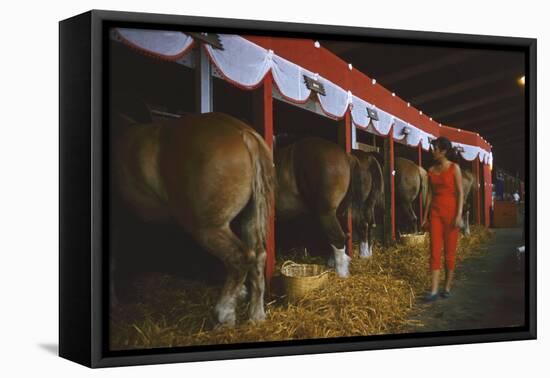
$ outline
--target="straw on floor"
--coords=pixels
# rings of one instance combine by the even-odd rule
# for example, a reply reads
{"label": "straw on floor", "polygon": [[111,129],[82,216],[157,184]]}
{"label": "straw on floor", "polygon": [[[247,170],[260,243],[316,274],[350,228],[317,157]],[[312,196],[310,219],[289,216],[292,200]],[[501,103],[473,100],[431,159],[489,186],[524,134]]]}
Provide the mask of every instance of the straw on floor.
{"label": "straw on floor", "polygon": [[[219,294],[219,288],[178,279],[172,276],[153,273],[137,282],[135,289],[140,295],[139,303],[122,305],[113,310],[110,321],[110,344],[112,350],[254,342],[300,339],[312,339],[364,335],[398,333],[407,325],[408,317],[415,306],[417,296],[424,291],[429,283],[428,256],[428,237],[423,243],[412,245],[397,245],[385,248],[375,244],[373,257],[364,261],[355,257],[350,265],[351,275],[346,279],[339,278],[332,272],[328,274],[328,282],[321,288],[310,292],[297,302],[291,303],[280,297],[276,297],[266,304],[267,320],[261,323],[246,322],[247,307],[241,302],[238,309],[238,325],[232,328],[216,326],[213,309]],[[472,227],[471,236],[460,236],[457,258],[459,262],[485,252],[484,243],[492,237],[491,232],[481,227]],[[305,258],[312,263],[320,263],[319,258]],[[279,264],[286,260],[287,256],[279,259]]]}

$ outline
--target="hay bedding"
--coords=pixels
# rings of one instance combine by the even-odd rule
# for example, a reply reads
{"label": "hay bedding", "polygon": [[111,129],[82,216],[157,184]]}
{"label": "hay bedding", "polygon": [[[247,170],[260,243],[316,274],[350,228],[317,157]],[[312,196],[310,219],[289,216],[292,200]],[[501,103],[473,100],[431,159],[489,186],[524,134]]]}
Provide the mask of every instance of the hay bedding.
{"label": "hay bedding", "polygon": [[[267,321],[257,324],[246,321],[247,308],[242,300],[238,310],[239,324],[233,328],[216,326],[214,308],[220,289],[159,274],[152,274],[136,283],[135,289],[141,296],[138,303],[120,306],[112,312],[110,322],[111,348],[115,350],[181,346],[324,338],[395,333],[402,332],[408,324],[407,320],[415,304],[415,298],[428,287],[430,277],[428,267],[428,239],[423,244],[412,246],[398,245],[383,249],[376,244],[373,257],[367,260],[353,259],[350,268],[351,276],[347,279],[340,279],[334,273],[330,273],[327,286],[311,293],[296,303],[288,304],[284,297],[276,296],[266,305]],[[459,262],[487,251],[483,244],[491,238],[491,232],[481,227],[472,227],[472,235],[460,238],[457,256]],[[298,262],[320,263],[319,259],[295,254],[281,257],[279,263],[293,257]],[[274,278],[273,292],[277,291],[277,277]]]}

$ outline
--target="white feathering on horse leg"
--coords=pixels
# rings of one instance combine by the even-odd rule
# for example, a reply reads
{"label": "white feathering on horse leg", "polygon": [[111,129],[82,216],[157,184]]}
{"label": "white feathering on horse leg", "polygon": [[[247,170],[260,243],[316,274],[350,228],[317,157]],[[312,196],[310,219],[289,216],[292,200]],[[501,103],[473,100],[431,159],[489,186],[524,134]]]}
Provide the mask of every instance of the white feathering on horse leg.
{"label": "white feathering on horse leg", "polygon": [[235,302],[234,298],[222,298],[218,303],[215,308],[217,313],[218,322],[223,325],[234,326],[236,321]]}
{"label": "white feathering on horse leg", "polygon": [[246,298],[248,292],[247,289],[246,285],[243,283],[237,293],[237,295],[238,299],[242,299],[241,300]]}
{"label": "white feathering on horse leg", "polygon": [[361,241],[360,244],[360,258],[367,258],[371,256],[371,253],[369,247],[368,241]]}
{"label": "white feathering on horse leg", "polygon": [[351,259],[345,252],[345,248],[339,249],[332,245],[331,246],[333,249],[334,253],[336,268],[336,272],[339,277],[344,278],[349,277],[349,263]]}
{"label": "white feathering on horse leg", "polygon": [[253,285],[253,287],[251,291],[251,295],[249,311],[249,319],[256,322],[260,322],[266,320],[266,315],[264,307],[264,296],[265,288],[263,282],[257,282],[258,286]]}
{"label": "white feathering on horse leg", "polygon": [[251,307],[250,316],[250,320],[257,322],[260,322],[265,320],[266,319],[266,315],[264,307],[264,304],[263,297],[260,302]]}

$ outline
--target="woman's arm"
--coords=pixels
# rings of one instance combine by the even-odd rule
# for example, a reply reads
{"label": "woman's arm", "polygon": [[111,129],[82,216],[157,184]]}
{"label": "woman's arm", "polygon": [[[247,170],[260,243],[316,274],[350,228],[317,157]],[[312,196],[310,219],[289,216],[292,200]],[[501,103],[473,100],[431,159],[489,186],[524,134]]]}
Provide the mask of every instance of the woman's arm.
{"label": "woman's arm", "polygon": [[422,226],[423,228],[428,224],[432,198],[432,193],[431,184],[428,179],[428,181],[427,190],[425,208],[423,212],[423,217]]}
{"label": "woman's arm", "polygon": [[454,171],[456,193],[457,197],[457,213],[455,221],[455,227],[460,227],[462,222],[463,199],[463,191],[462,176],[460,166],[457,164],[455,164],[456,168]]}

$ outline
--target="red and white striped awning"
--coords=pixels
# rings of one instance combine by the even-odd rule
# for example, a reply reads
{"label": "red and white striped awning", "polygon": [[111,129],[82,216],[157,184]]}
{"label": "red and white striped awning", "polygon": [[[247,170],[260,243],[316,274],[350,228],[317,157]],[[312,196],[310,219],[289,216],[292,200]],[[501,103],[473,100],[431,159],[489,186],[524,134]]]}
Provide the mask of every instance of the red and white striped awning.
{"label": "red and white striped awning", "polygon": [[[208,44],[202,44],[218,74],[225,80],[243,89],[254,89],[261,85],[267,74],[271,73],[276,89],[284,100],[297,104],[304,104],[310,100],[311,96],[315,96],[323,113],[332,118],[341,120],[350,109],[353,124],[357,127],[378,135],[387,135],[392,131],[393,140],[411,146],[420,146],[425,150],[429,150],[430,140],[442,135],[447,136],[459,150],[465,160],[472,161],[478,157],[482,163],[492,165],[492,153],[488,143],[477,134],[440,125],[431,119],[427,120],[421,117],[423,112],[410,117],[411,111],[416,111],[403,101],[362,73],[353,72],[359,79],[351,80],[350,72],[342,72],[341,76],[347,75],[347,88],[312,70],[279,55],[274,50],[253,42],[253,40],[269,45],[271,41],[253,37],[247,38],[237,35],[218,34],[224,49],[218,49]],[[172,31],[116,28],[111,32],[111,37],[141,52],[165,60],[183,63],[186,55],[192,50],[194,42],[191,36],[181,32]],[[306,86],[304,75],[313,78],[324,86],[325,95],[313,91]],[[364,95],[360,97],[352,92],[352,88],[362,84],[365,88],[360,90]],[[382,99],[380,104],[368,99],[369,91],[380,91],[372,95],[373,99]],[[318,42],[310,41],[312,49],[321,49]],[[377,111],[377,120],[369,113],[369,109]],[[351,72],[355,69],[350,64],[342,68]],[[292,43],[293,39],[286,38],[287,45]],[[303,48],[305,40],[299,40]],[[322,65],[324,61],[316,62]]]}

